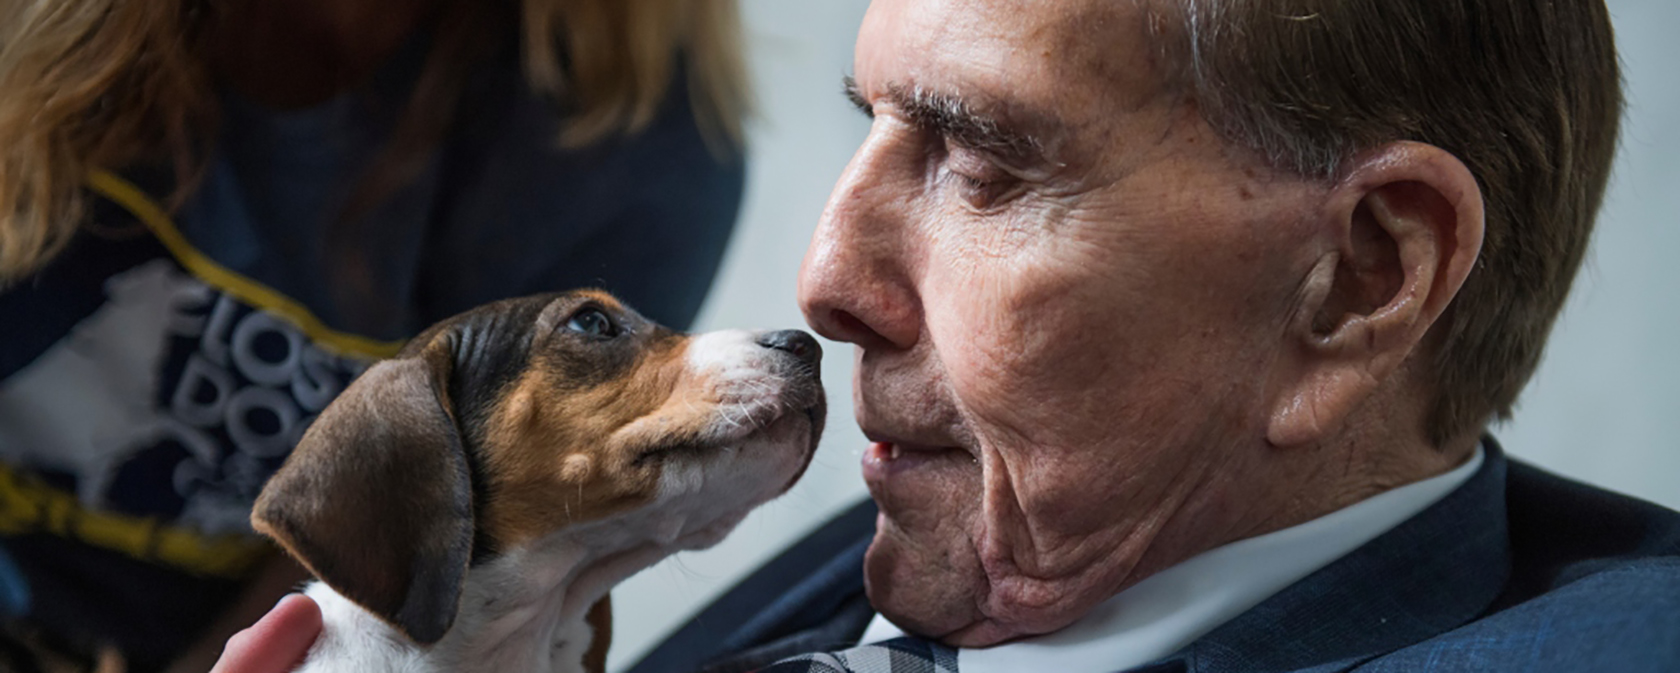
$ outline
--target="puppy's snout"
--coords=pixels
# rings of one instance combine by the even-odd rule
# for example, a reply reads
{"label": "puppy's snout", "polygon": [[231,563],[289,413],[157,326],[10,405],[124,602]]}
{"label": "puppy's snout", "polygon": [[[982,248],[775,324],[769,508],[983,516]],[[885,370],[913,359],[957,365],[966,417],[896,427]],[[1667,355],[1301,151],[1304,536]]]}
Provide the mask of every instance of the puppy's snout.
{"label": "puppy's snout", "polygon": [[763,347],[789,353],[807,365],[814,367],[819,366],[823,350],[814,337],[801,330],[781,330],[762,334],[756,339],[756,343]]}

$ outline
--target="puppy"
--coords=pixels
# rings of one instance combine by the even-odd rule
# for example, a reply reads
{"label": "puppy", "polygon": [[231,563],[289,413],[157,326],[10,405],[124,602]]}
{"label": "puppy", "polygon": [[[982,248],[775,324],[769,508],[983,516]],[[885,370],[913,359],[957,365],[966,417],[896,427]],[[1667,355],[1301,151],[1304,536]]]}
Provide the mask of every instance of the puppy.
{"label": "puppy", "polygon": [[688,337],[653,324],[600,291],[581,291],[493,303],[447,320],[416,337],[397,357],[371,367],[323,412],[256,501],[251,521],[318,577],[305,591],[323,607],[325,627],[300,670],[326,671],[603,671],[610,631],[609,588],[673,552],[714,545],[754,507],[786,491],[805,470],[822,430],[826,404],[819,377],[820,346],[805,332],[713,332]]}

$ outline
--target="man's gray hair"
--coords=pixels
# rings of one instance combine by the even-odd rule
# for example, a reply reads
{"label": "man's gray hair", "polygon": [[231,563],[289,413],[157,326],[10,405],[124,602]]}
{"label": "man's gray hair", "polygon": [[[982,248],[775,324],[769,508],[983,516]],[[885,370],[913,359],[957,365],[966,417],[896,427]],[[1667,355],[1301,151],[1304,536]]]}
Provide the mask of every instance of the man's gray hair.
{"label": "man's gray hair", "polygon": [[1438,445],[1478,430],[1493,416],[1507,418],[1520,391],[1537,366],[1547,337],[1584,255],[1614,157],[1622,108],[1621,80],[1608,11],[1601,0],[1428,0],[1142,0],[1172,80],[1227,142],[1254,151],[1278,168],[1326,180],[1338,180],[1348,157],[1386,143],[1408,139],[1440,147],[1458,157],[1478,180],[1486,207],[1486,231],[1480,259],[1452,306],[1432,330],[1427,347],[1435,396],[1426,431]]}

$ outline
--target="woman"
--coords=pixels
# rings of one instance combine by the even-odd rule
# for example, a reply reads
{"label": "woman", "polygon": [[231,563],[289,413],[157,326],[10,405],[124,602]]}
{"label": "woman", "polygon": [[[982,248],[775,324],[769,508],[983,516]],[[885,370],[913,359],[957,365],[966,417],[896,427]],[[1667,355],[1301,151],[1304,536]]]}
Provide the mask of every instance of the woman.
{"label": "woman", "polygon": [[0,372],[0,604],[11,640],[82,657],[120,652],[132,670],[205,669],[228,635],[270,606],[300,575],[248,531],[249,502],[315,414],[360,370],[433,321],[493,299],[584,285],[604,286],[657,320],[680,327],[691,321],[715,271],[739,202],[743,168],[734,156],[746,97],[730,0],[37,0],[0,4]]}

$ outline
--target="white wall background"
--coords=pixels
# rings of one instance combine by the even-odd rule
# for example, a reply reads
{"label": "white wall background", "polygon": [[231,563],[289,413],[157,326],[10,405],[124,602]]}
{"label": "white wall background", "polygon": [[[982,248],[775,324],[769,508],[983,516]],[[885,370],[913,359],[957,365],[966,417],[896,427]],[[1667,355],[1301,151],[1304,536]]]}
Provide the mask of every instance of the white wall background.
{"label": "white wall background", "polygon": [[[867,3],[863,0],[788,1],[784,0],[743,0],[749,61],[754,77],[760,118],[750,129],[750,160],[743,212],[721,272],[699,317],[697,329],[732,327],[806,327],[795,301],[795,285],[800,262],[830,190],[868,129],[868,121],[842,97],[840,78],[851,71],[853,40]],[[619,672],[635,662],[647,648],[747,572],[839,510],[866,496],[857,465],[866,441],[854,424],[850,392],[852,352],[849,345],[824,341],[823,377],[829,396],[829,419],[823,442],[804,477],[789,493],[754,512],[721,544],[707,551],[679,555],[631,579],[613,591],[614,641],[609,653],[609,669]]]}
{"label": "white wall background", "polygon": [[[1522,400],[1516,419],[1495,431],[1511,453],[1567,475],[1680,508],[1680,320],[1680,114],[1680,44],[1672,36],[1680,24],[1680,3],[1673,0],[1611,0],[1630,103],[1616,172],[1589,261],[1554,336],[1545,363]],[[742,0],[761,117],[752,131],[752,158],[743,217],[719,279],[700,318],[700,328],[804,326],[793,297],[798,265],[828,192],[867,129],[867,122],[840,96],[839,78],[850,71],[854,35],[867,3],[863,0],[808,2]],[[825,341],[824,376],[831,395],[829,429],[808,473],[792,492],[755,513],[727,540],[712,550],[681,555],[637,576],[614,592],[615,636],[608,667],[621,671],[690,614],[779,549],[865,494],[856,465],[865,442],[851,420],[851,348]]]}

